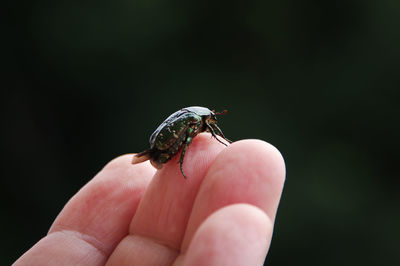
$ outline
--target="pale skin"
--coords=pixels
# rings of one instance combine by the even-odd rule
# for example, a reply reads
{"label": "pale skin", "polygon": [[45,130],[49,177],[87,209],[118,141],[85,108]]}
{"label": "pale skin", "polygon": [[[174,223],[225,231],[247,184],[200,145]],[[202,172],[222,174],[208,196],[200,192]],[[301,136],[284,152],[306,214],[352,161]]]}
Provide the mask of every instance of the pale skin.
{"label": "pale skin", "polygon": [[194,138],[186,153],[183,167],[188,179],[183,178],[179,168],[179,155],[164,165],[161,170],[156,171],[148,161],[134,165],[130,163],[133,155],[120,156],[109,163],[67,203],[54,222],[47,235],[43,238],[17,260],[14,265],[211,265],[263,265],[270,244],[275,217],[285,178],[285,167],[283,159],[278,150],[268,143],[258,140],[244,140],[235,142],[226,147],[214,139],[207,133],[202,133]]}

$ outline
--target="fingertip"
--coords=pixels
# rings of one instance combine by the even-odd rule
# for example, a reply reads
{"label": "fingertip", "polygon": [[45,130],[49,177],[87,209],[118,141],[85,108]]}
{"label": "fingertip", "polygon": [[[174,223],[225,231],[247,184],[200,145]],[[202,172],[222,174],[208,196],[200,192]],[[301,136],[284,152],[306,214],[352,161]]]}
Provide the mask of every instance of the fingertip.
{"label": "fingertip", "polygon": [[273,172],[275,178],[279,179],[283,183],[285,179],[286,172],[284,159],[280,151],[276,147],[269,143],[262,140],[256,139],[248,139],[235,142],[230,145],[224,153],[221,153],[221,157],[225,155],[225,153],[229,153],[231,155],[227,158],[232,158],[234,161],[237,156],[242,156],[242,158],[246,158],[246,162],[257,167],[259,166],[265,170],[268,169],[272,174]]}
{"label": "fingertip", "polygon": [[228,180],[232,185],[238,184],[241,186],[246,186],[251,184],[268,185],[270,193],[271,193],[270,198],[272,197],[279,201],[282,190],[284,185],[286,172],[285,167],[285,163],[283,157],[278,149],[272,145],[264,141],[256,139],[248,139],[235,142],[220,153],[210,168],[210,178],[220,178],[227,179],[231,178],[231,182]]}

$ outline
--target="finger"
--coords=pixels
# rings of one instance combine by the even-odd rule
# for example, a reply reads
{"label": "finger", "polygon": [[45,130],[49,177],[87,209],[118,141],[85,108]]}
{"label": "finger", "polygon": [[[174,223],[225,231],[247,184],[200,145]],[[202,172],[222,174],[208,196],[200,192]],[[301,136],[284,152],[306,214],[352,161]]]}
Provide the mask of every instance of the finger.
{"label": "finger", "polygon": [[[183,166],[187,179],[184,178],[179,168],[179,154],[166,164],[157,172],[142,199],[135,216],[132,221],[130,228],[130,236],[126,237],[118,246],[108,262],[108,265],[124,265],[125,260],[133,264],[146,265],[157,265],[160,263],[164,264],[171,260],[175,259],[178,253],[192,207],[199,188],[202,181],[211,164],[219,152],[225,148],[225,146],[211,138],[209,134],[199,134],[193,141],[187,150],[184,160]],[[139,254],[132,251],[138,247],[139,242],[141,247]]]}
{"label": "finger", "polygon": [[260,209],[252,205],[244,204],[234,204],[222,208],[210,215],[200,226],[196,232],[190,245],[186,253],[178,258],[176,265],[206,265],[210,266],[225,265],[263,265],[269,245],[271,239],[273,226],[272,222],[266,214]]}
{"label": "finger", "polygon": [[187,151],[184,161],[183,168],[187,176],[186,180],[180,171],[178,161],[180,156],[177,156],[159,172],[155,176],[148,188],[138,209],[137,214],[131,223],[130,233],[157,239],[174,248],[179,248],[192,207],[200,185],[209,167],[218,153],[226,147],[212,139],[209,134],[201,134],[193,140],[193,142]]}
{"label": "finger", "polygon": [[193,208],[182,245],[182,252],[185,252],[194,234],[202,222],[213,212],[225,206],[236,203],[246,203],[251,204],[260,208],[267,214],[271,221],[274,221],[284,182],[285,172],[284,160],[278,150],[268,143],[258,140],[242,140],[231,145],[219,154],[210,168],[202,184],[193,207]]}
{"label": "finger", "polygon": [[134,166],[130,162],[133,155],[126,155],[115,159],[107,165],[69,201],[54,222],[47,236],[40,241],[19,259],[17,264],[26,262],[30,265],[75,265],[82,264],[99,265],[104,264],[107,258],[120,240],[128,234],[129,224],[136,210],[142,196],[155,171],[148,162]]}

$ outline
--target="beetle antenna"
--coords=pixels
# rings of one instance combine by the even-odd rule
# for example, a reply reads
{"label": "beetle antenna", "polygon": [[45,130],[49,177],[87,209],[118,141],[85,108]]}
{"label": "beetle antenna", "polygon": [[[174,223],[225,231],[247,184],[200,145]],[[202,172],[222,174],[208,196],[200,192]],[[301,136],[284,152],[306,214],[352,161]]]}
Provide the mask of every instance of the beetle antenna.
{"label": "beetle antenna", "polygon": [[215,115],[225,115],[227,112],[227,110],[223,110],[222,112],[215,112]]}

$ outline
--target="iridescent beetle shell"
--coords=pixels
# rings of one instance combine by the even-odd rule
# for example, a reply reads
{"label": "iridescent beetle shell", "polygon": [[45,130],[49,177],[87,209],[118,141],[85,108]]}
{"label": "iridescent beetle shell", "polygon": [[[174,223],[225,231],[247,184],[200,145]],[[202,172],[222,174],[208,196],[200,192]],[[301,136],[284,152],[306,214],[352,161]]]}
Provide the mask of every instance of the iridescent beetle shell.
{"label": "iridescent beetle shell", "polygon": [[217,113],[204,107],[193,106],[191,107],[184,108],[172,114],[162,123],[159,126],[150,137],[150,148],[133,156],[132,164],[134,164],[149,160],[154,167],[161,170],[163,164],[167,162],[172,158],[183,148],[179,161],[182,174],[186,179],[186,177],[183,171],[183,162],[186,150],[191,143],[194,137],[200,133],[205,131],[211,133],[221,144],[228,145],[217,138],[218,135],[230,143],[232,142],[226,138],[217,124],[216,116],[221,115],[226,113],[226,110],[220,113]]}

